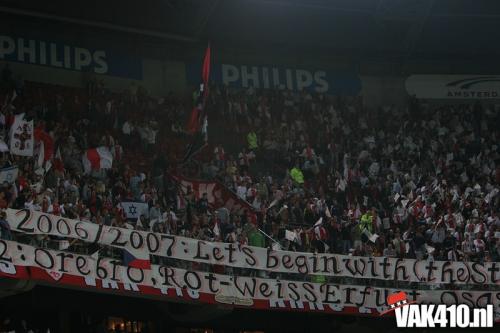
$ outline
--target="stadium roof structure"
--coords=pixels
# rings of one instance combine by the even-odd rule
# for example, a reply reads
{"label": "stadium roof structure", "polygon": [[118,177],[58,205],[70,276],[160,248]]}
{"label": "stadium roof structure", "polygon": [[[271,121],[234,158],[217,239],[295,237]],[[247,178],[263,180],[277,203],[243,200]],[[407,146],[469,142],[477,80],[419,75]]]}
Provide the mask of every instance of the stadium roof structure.
{"label": "stadium roof structure", "polygon": [[43,1],[25,1],[3,0],[0,4],[0,12],[61,21],[139,34],[188,43],[204,42],[208,39],[228,47],[256,49],[283,47],[294,49],[327,50],[336,54],[375,58],[398,59],[444,59],[452,57],[470,60],[499,57],[500,50],[500,1],[496,0],[269,0],[161,0],[139,1],[108,0],[104,1],[91,0],[66,2],[61,0]]}

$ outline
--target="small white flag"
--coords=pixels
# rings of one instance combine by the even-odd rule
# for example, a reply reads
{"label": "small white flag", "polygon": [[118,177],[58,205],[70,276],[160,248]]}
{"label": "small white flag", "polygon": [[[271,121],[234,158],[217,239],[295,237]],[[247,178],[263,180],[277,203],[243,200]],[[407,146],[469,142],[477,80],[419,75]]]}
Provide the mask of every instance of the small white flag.
{"label": "small white flag", "polygon": [[293,231],[285,230],[285,239],[286,239],[293,242],[297,242],[297,233]]}
{"label": "small white flag", "polygon": [[214,226],[213,231],[216,236],[220,236],[220,230],[218,221],[216,221]]}
{"label": "small white flag", "polygon": [[288,207],[289,206],[285,205],[283,207],[282,206],[278,212],[278,215],[282,213],[284,210],[288,209]]}
{"label": "small white flag", "polygon": [[326,217],[331,218],[332,216],[328,207],[327,205],[326,208],[325,213]]}
{"label": "small white flag", "polygon": [[274,242],[272,246],[272,249],[275,251],[279,251],[281,250],[281,246],[278,242]]}
{"label": "small white flag", "polygon": [[154,219],[150,221],[149,226],[150,231],[156,223],[160,222],[158,218],[156,219]]}
{"label": "small white flag", "polygon": [[92,254],[90,256],[91,259],[97,261],[99,256],[99,250],[96,251]]}
{"label": "small white flag", "polygon": [[376,243],[376,241],[379,237],[379,235],[375,233],[373,234],[368,238],[371,242]]}
{"label": "small white flag", "polygon": [[40,141],[38,145],[37,143],[34,153],[34,154],[36,157],[35,170],[38,169],[43,168],[44,163],[45,159],[44,152],[45,150],[43,141]]}
{"label": "small white flag", "polygon": [[278,200],[276,199],[272,201],[268,207],[268,209],[272,208],[274,206],[278,203]]}
{"label": "small white flag", "polygon": [[45,163],[45,167],[44,168],[46,174],[50,169],[52,167],[52,163],[51,160],[47,160]]}
{"label": "small white flag", "polygon": [[325,248],[325,252],[328,253],[330,248],[324,241],[323,243]]}

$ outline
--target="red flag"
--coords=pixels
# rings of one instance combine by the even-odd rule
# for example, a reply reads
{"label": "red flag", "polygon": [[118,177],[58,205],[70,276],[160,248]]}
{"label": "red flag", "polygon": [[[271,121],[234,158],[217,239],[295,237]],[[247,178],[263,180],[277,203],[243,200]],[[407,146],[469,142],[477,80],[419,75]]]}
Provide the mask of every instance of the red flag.
{"label": "red flag", "polygon": [[204,85],[205,91],[208,89],[206,89],[209,79],[210,70],[211,58],[211,51],[210,44],[208,44],[205,54],[203,63],[202,72],[202,77]]}
{"label": "red flag", "polygon": [[200,110],[199,106],[195,106],[192,111],[190,116],[189,121],[187,125],[187,132],[191,134],[196,134],[194,133],[198,132],[200,126],[199,119]]}
{"label": "red flag", "polygon": [[208,44],[203,61],[201,76],[202,80],[195,104],[196,104],[191,113],[187,126],[187,132],[193,135],[193,139],[188,148],[182,163],[184,163],[189,160],[192,156],[201,150],[206,144],[207,139],[206,132],[207,117],[206,113],[205,106],[209,91],[208,87],[211,61],[211,51],[210,44]]}
{"label": "red flag", "polygon": [[43,129],[39,128],[35,128],[34,135],[35,141],[42,141],[44,145],[43,147],[44,149],[43,162],[50,160],[51,160],[54,154],[54,141],[52,137],[46,132]]}
{"label": "red flag", "polygon": [[203,80],[197,99],[196,104],[192,111],[189,119],[187,125],[187,132],[191,134],[197,133],[201,129],[202,115],[203,109],[205,105],[205,101],[208,94],[208,85],[210,72],[211,56],[211,51],[210,44],[208,44],[205,54],[202,67],[202,71],[201,75]]}

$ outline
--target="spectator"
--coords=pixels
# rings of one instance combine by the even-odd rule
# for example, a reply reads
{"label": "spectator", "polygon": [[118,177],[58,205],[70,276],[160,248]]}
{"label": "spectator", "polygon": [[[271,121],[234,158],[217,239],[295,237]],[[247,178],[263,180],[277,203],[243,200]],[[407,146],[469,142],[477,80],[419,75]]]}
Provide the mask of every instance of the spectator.
{"label": "spectator", "polygon": [[[204,195],[198,201],[192,189],[182,192],[168,174],[177,173],[196,178],[201,176],[220,181],[244,200],[249,200],[257,217],[255,223],[279,241],[283,240],[283,229],[299,232],[304,241],[289,248],[304,251],[324,251],[368,255],[385,253],[392,256],[424,259],[430,255],[428,248],[435,247],[434,257],[459,260],[462,251],[465,260],[499,260],[498,216],[500,179],[498,129],[490,125],[498,122],[498,110],[496,106],[448,105],[419,105],[419,120],[409,122],[407,109],[390,106],[368,112],[359,99],[309,94],[298,94],[290,91],[250,89],[240,92],[225,88],[210,96],[206,108],[214,116],[211,125],[217,145],[197,155],[196,161],[178,165],[183,156],[184,132],[175,128],[192,108],[184,108],[185,101],[170,96],[157,100],[138,87],[125,94],[114,94],[97,82],[91,92],[65,87],[26,82],[23,95],[15,99],[16,108],[6,108],[2,111],[7,131],[17,110],[24,110],[33,117],[36,126],[43,124],[61,155],[63,169],[34,173],[34,159],[6,154],[1,165],[20,167],[16,182],[0,187],[0,207],[26,208],[109,225],[123,226],[126,222],[139,228],[211,239],[216,220],[220,223],[220,234],[216,239],[244,243],[247,236],[249,242],[269,247],[271,241],[256,235],[256,228],[249,231],[247,214],[233,209],[222,208],[215,212]],[[101,145],[110,148],[114,161],[112,169],[83,176],[81,158],[85,149]],[[137,223],[118,207],[124,201],[145,203],[147,207]],[[224,138],[216,138],[218,128],[224,128]],[[320,218],[324,221],[321,228],[313,227]],[[13,92],[5,87],[2,92],[7,96]],[[369,239],[372,235],[380,238],[374,243]],[[38,98],[40,91],[46,100]]]}
{"label": "spectator", "polygon": [[12,236],[10,226],[6,219],[6,215],[5,211],[0,211],[0,235],[1,239],[7,240],[11,240],[12,238]]}
{"label": "spectator", "polygon": [[252,130],[247,134],[248,148],[250,151],[254,151],[258,149],[259,146],[258,145],[257,135],[254,130]]}
{"label": "spectator", "polygon": [[392,244],[390,242],[386,247],[383,252],[383,256],[388,257],[396,257],[396,251],[394,249]]}

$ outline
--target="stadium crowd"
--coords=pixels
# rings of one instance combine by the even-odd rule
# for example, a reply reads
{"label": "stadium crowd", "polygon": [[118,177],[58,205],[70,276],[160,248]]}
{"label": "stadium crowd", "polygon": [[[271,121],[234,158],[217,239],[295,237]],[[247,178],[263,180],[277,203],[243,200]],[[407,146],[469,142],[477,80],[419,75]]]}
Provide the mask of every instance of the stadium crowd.
{"label": "stadium crowd", "polygon": [[[287,234],[286,247],[299,250],[375,256],[422,258],[445,260],[498,261],[500,257],[500,221],[498,217],[500,176],[498,136],[499,106],[474,104],[433,106],[410,99],[406,110],[391,105],[367,112],[359,98],[326,97],[305,92],[274,91],[258,92],[250,89],[236,94],[221,90],[214,94],[212,102],[221,119],[238,125],[227,128],[227,135],[246,138],[246,145],[236,157],[221,155],[222,147],[217,145],[209,168],[243,199],[249,201],[264,217],[260,223],[274,239],[284,240],[278,229],[292,230],[297,236]],[[274,171],[275,177],[270,176],[269,171]]]}
{"label": "stadium crowd", "polygon": [[[2,73],[2,92],[5,100],[0,120],[6,141],[16,114],[25,113],[25,119],[33,120],[37,130],[50,136],[54,144],[52,161],[42,163],[39,157],[24,157],[11,154],[4,149],[1,167],[19,166],[16,182],[0,184],[0,208],[31,209],[95,223],[167,233],[214,241],[235,242],[268,248],[279,242],[281,248],[295,251],[326,252],[366,256],[384,256],[441,260],[500,261],[500,207],[499,116],[498,106],[474,104],[434,105],[410,99],[407,107],[385,106],[371,110],[364,108],[361,98],[342,97],[281,90],[232,90],[225,87],[211,87],[207,108],[209,145],[185,164],[181,162],[190,136],[183,128],[193,103],[170,94],[163,98],[150,97],[143,88],[134,85],[120,93],[108,91],[100,81],[89,80],[87,89],[15,82],[7,66]],[[218,180],[253,207],[253,212],[238,212],[212,208],[205,194],[198,198],[190,188],[185,194],[172,178],[171,174],[183,174],[190,177]],[[114,158],[111,168],[85,172],[81,157],[87,149],[106,146]],[[149,208],[136,220],[129,220],[120,205],[122,201],[146,202]],[[2,239],[14,237],[1,213],[0,224]],[[38,237],[34,242],[51,242],[50,237]]]}

